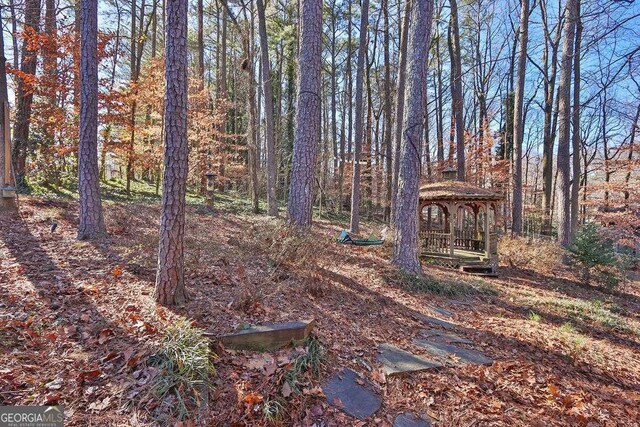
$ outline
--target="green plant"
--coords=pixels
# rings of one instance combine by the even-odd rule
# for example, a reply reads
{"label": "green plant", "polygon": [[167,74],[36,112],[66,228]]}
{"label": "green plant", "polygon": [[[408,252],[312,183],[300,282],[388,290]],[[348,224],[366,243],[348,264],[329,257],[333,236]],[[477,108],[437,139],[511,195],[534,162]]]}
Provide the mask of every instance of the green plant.
{"label": "green plant", "polygon": [[263,419],[270,423],[275,424],[283,420],[284,413],[285,409],[282,403],[278,400],[273,399],[269,399],[264,402],[262,409]]}
{"label": "green plant", "polygon": [[321,362],[324,354],[323,348],[319,340],[315,336],[311,336],[306,340],[305,345],[304,352],[297,357],[294,362],[292,367],[285,372],[283,386],[286,383],[293,393],[300,393],[300,384],[303,383],[303,376],[309,371],[314,377],[318,378],[320,375]]}
{"label": "green plant", "polygon": [[203,336],[202,330],[195,327],[188,320],[182,320],[167,328],[164,338],[157,353],[152,358],[152,364],[158,368],[159,372],[153,383],[153,391],[161,401],[170,396],[175,397],[176,403],[170,407],[172,411],[170,415],[180,420],[188,418],[190,414],[200,406],[203,395],[209,386],[209,378],[216,373],[213,360],[216,356],[210,351],[208,339]]}
{"label": "green plant", "polygon": [[529,316],[528,315],[529,319],[530,320],[538,323],[541,322],[542,318],[540,315],[532,311],[530,311]]}
{"label": "green plant", "polygon": [[616,255],[612,239],[604,236],[599,227],[593,223],[589,223],[582,226],[577,232],[574,243],[570,250],[573,267],[577,269],[579,275],[583,282],[588,285],[594,280],[608,288],[615,288],[621,280],[622,272],[622,265]]}

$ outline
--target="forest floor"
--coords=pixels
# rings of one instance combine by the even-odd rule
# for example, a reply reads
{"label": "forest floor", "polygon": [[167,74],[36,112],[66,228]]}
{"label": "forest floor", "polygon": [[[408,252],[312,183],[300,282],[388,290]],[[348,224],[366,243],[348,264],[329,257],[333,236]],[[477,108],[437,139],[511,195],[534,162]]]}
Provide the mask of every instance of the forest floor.
{"label": "forest floor", "polygon": [[[398,412],[428,414],[435,426],[505,425],[637,426],[640,419],[640,281],[631,281],[614,293],[581,285],[562,267],[548,275],[504,267],[497,278],[479,278],[425,265],[429,286],[413,286],[390,268],[390,246],[356,247],[335,244],[335,238],[345,224],[340,217],[318,220],[306,238],[293,238],[280,221],[248,213],[246,202],[226,195],[212,214],[195,203],[188,205],[185,248],[188,304],[173,310],[156,306],[153,297],[159,211],[158,200],[150,194],[147,200],[127,202],[115,196],[104,204],[109,237],[99,242],[76,241],[77,203],[70,199],[35,196],[20,199],[20,216],[0,216],[0,405],[64,404],[68,426],[107,425],[149,425],[163,407],[149,395],[149,358],[156,350],[164,329],[180,318],[192,319],[197,326],[216,335],[228,333],[242,325],[315,318],[314,334],[322,346],[321,373],[300,372],[298,393],[282,386],[295,349],[288,348],[271,354],[226,349],[216,345],[215,375],[208,399],[207,425],[219,426],[299,425],[304,426],[390,426]],[[420,315],[437,315],[439,308],[449,310],[458,335],[472,340],[477,348],[495,361],[490,366],[464,365],[397,377],[385,376],[377,359],[377,345],[386,342],[419,353],[411,339],[424,327]],[[328,404],[320,388],[323,380],[345,366],[370,380],[383,405],[373,416],[361,422]],[[275,422],[264,419],[264,403],[278,409]],[[366,223],[366,233],[377,233],[383,224]]]}

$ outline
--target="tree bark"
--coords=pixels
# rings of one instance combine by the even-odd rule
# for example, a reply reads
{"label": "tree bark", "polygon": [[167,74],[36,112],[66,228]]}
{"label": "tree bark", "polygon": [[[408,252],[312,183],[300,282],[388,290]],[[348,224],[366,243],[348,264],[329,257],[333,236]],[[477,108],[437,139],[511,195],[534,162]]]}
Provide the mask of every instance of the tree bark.
{"label": "tree bark", "polygon": [[458,18],[457,0],[449,0],[451,11],[450,19],[451,33],[451,39],[449,45],[451,59],[452,87],[451,85],[452,105],[452,114],[455,124],[456,148],[457,170],[457,178],[460,182],[465,180],[465,158],[464,135],[463,101],[462,84],[461,54]]}
{"label": "tree bark", "polygon": [[393,124],[391,92],[391,78],[390,55],[389,44],[390,46],[389,20],[388,0],[383,0],[382,8],[384,16],[384,88],[384,125],[383,144],[385,152],[385,162],[386,174],[385,179],[386,195],[384,213],[384,219],[390,222],[391,218],[391,199],[393,179],[392,158],[393,149],[392,144],[392,128]]}
{"label": "tree bark", "polygon": [[182,304],[187,300],[184,281],[184,241],[186,184],[188,168],[187,121],[188,93],[187,70],[188,63],[187,46],[187,18],[188,2],[181,0],[166,0],[166,31],[165,54],[166,61],[165,76],[166,86],[165,93],[164,132],[165,141],[164,180],[162,203],[158,261],[155,296],[157,302],[164,305]]}
{"label": "tree bark", "polygon": [[433,0],[414,0],[411,12],[410,27],[408,45],[407,84],[404,95],[406,107],[402,124],[403,134],[401,150],[395,223],[396,227],[394,238],[394,250],[392,262],[402,270],[415,274],[421,274],[421,267],[418,255],[418,234],[419,230],[418,213],[418,202],[420,178],[420,143],[422,135],[423,118],[426,104],[427,78],[427,67],[433,12]]}
{"label": "tree bark", "polygon": [[361,20],[360,25],[358,58],[357,59],[355,97],[355,129],[354,152],[352,163],[352,185],[351,206],[350,229],[352,233],[358,233],[359,231],[361,192],[360,183],[361,178],[360,169],[360,164],[364,134],[364,121],[363,96],[365,57],[367,49],[367,38],[368,16],[369,0],[362,0]]}
{"label": "tree bark", "polygon": [[575,35],[576,13],[577,0],[567,0],[565,10],[564,35],[559,85],[558,90],[558,99],[559,105],[558,110],[559,120],[557,166],[558,176],[558,242],[565,247],[569,246],[571,238],[570,221],[570,201],[571,197],[570,190],[570,149],[571,103],[571,85],[574,39]]}
{"label": "tree bark", "polygon": [[[31,84],[27,83],[23,78],[17,78],[16,103],[16,111],[13,134],[14,144],[14,155],[16,179],[16,184],[19,189],[26,189],[26,169],[27,157],[34,150],[29,139],[33,96]],[[33,31],[38,34],[40,27],[41,0],[26,0],[24,12],[24,28],[23,32]],[[26,37],[22,43],[20,71],[25,74],[35,76],[37,67],[37,51],[32,49]]]}
{"label": "tree bark", "polygon": [[98,65],[97,42],[97,0],[83,0],[81,4],[81,55],[80,74],[81,78],[80,95],[80,125],[78,162],[79,184],[79,225],[77,238],[81,240],[100,238],[106,234],[106,228],[104,222],[100,194],[98,158],[97,153],[98,143],[97,139],[98,125]]}
{"label": "tree bark", "polygon": [[395,123],[393,169],[393,176],[391,202],[391,217],[394,222],[396,217],[395,210],[398,187],[398,181],[400,165],[400,160],[402,137],[402,126],[404,115],[405,98],[404,97],[405,89],[407,61],[407,53],[409,26],[409,22],[412,4],[412,0],[407,0],[405,4],[404,16],[402,21],[398,71],[398,81],[396,97],[396,119]]}
{"label": "tree bark", "polygon": [[257,0],[260,46],[264,96],[266,131],[267,192],[268,214],[272,216],[278,216],[278,206],[276,194],[277,171],[275,147],[275,142],[274,138],[275,134],[273,102],[273,93],[271,68],[268,49],[265,7],[263,0]]}
{"label": "tree bark", "polygon": [[288,201],[288,220],[293,226],[301,228],[309,227],[312,222],[312,207],[318,144],[320,139],[321,99],[320,95],[321,85],[322,21],[322,0],[300,0],[299,56],[298,62],[297,101],[291,177]]}
{"label": "tree bark", "polygon": [[518,59],[518,70],[517,81],[515,89],[514,106],[514,120],[513,133],[514,155],[513,192],[512,203],[512,233],[519,236],[522,232],[523,201],[522,170],[523,140],[523,107],[527,52],[529,11],[529,0],[521,0],[521,7],[520,26],[519,41],[520,49]]}
{"label": "tree bark", "polygon": [[580,180],[581,175],[580,166],[581,139],[580,130],[580,72],[581,54],[582,22],[580,16],[580,0],[576,0],[576,29],[574,55],[573,110],[572,113],[572,174],[570,228],[570,235],[569,239],[572,243],[578,228],[579,216]]}

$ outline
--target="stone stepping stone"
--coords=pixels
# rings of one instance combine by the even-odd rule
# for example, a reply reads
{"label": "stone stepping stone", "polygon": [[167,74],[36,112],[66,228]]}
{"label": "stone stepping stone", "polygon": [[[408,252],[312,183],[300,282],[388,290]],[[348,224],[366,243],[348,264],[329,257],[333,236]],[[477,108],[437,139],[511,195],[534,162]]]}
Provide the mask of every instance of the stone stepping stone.
{"label": "stone stepping stone", "polygon": [[451,318],[453,317],[453,313],[445,308],[434,306],[428,305],[428,309],[440,315],[441,316]]}
{"label": "stone stepping stone", "polygon": [[378,346],[379,353],[377,359],[383,366],[383,371],[390,376],[402,374],[406,373],[419,372],[434,368],[438,368],[444,366],[440,363],[414,354],[387,343],[383,343]]}
{"label": "stone stepping stone", "polygon": [[448,365],[456,366],[464,364],[470,364],[489,365],[493,363],[493,360],[489,358],[479,351],[462,348],[450,344],[437,342],[426,340],[417,339],[412,342],[417,345],[427,350],[428,353],[435,359],[443,362]]}
{"label": "stone stepping stone", "polygon": [[431,427],[431,422],[428,418],[420,417],[414,414],[408,413],[400,413],[395,419],[393,423],[393,427]]}
{"label": "stone stepping stone", "polygon": [[342,410],[346,413],[358,419],[362,420],[374,414],[380,407],[383,399],[374,392],[372,384],[366,379],[360,378],[357,373],[347,368],[333,375],[326,381],[322,388],[329,404]]}
{"label": "stone stepping stone", "polygon": [[452,333],[441,331],[429,329],[425,329],[421,331],[422,335],[430,341],[441,343],[452,344],[460,343],[463,344],[474,344],[471,340],[461,337]]}
{"label": "stone stepping stone", "polygon": [[236,332],[218,337],[219,341],[226,346],[234,349],[243,350],[251,350],[264,351],[273,350],[287,345],[292,342],[300,342],[307,338],[315,325],[315,320],[306,320],[302,321],[298,321],[279,323],[266,323],[262,325],[249,326],[249,327]]}
{"label": "stone stepping stone", "polygon": [[444,329],[456,329],[457,325],[448,321],[444,320],[434,317],[421,314],[415,314],[415,318],[421,321],[429,324],[435,326],[440,327]]}

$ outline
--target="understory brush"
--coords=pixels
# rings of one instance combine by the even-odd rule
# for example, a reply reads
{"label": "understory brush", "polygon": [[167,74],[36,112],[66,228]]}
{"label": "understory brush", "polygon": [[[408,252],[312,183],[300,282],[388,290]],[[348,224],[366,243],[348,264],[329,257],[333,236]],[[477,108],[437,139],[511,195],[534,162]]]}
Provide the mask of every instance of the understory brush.
{"label": "understory brush", "polygon": [[544,240],[525,237],[517,237],[505,236],[500,239],[498,246],[499,258],[502,263],[514,268],[527,269],[541,273],[550,273],[562,264],[563,250],[554,242]]}

